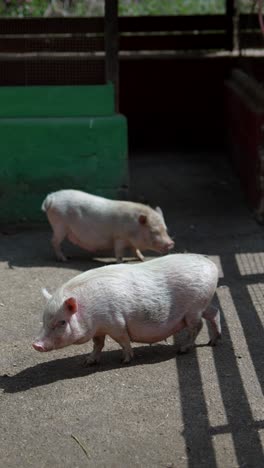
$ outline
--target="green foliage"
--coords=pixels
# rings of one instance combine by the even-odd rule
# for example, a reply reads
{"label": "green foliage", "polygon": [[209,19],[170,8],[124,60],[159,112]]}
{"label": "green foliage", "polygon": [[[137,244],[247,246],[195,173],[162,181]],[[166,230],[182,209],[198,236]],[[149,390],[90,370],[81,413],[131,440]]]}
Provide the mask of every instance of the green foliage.
{"label": "green foliage", "polygon": [[156,0],[119,0],[119,14],[132,16],[143,15],[179,15],[202,14],[210,14],[225,13],[225,0],[162,0],[164,1]]}
{"label": "green foliage", "polygon": [[42,0],[0,0],[0,15],[3,16],[19,17],[34,16],[43,16],[44,13],[47,6],[47,2]]}
{"label": "green foliage", "polygon": [[[119,15],[133,16],[146,15],[183,15],[206,14],[225,14],[225,0],[119,0]],[[42,16],[46,10],[49,2],[46,0],[0,0],[0,16]],[[65,13],[74,16],[103,16],[103,0],[72,0],[70,8],[68,11],[63,0],[56,0]],[[240,8],[242,12],[251,12],[256,2],[253,0],[239,0]]]}

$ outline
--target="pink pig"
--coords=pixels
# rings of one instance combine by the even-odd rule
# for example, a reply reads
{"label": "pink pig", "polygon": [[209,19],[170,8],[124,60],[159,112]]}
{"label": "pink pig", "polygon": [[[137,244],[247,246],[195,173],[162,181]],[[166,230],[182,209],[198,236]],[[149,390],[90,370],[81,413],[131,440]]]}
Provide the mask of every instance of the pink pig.
{"label": "pink pig", "polygon": [[174,243],[167,233],[167,229],[161,209],[158,207],[154,210],[148,206],[132,202],[111,200],[75,190],[61,190],[47,195],[42,205],[42,209],[46,213],[53,230],[52,244],[58,260],[67,261],[60,246],[64,238],[68,238],[71,242],[93,253],[114,248],[117,262],[122,262],[123,250],[127,247],[131,247],[133,251],[140,260],[144,260],[141,250],[151,250],[161,253],[166,253],[174,247]]}
{"label": "pink pig", "polygon": [[52,296],[44,289],[44,292],[48,300],[43,315],[43,327],[33,346],[38,351],[48,351],[74,344],[81,344],[93,339],[94,345],[93,351],[86,360],[86,364],[98,363],[103,346],[107,334],[123,348],[123,362],[129,362],[133,355],[131,342],[152,343],[161,341],[187,327],[189,334],[188,341],[180,348],[180,352],[186,352],[194,346],[195,340],[202,326],[202,317],[211,323],[211,345],[215,345],[221,334],[220,318],[219,311],[210,303],[217,287],[218,273],[216,265],[209,259],[200,255],[190,254],[173,254],[140,264],[127,264],[107,266],[85,272],[73,278],[57,290]]}

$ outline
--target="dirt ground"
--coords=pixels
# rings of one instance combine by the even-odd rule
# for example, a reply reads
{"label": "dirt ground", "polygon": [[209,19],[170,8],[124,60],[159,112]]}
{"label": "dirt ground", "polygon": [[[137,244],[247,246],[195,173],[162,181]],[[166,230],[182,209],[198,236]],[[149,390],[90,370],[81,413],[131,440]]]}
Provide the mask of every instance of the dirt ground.
{"label": "dirt ground", "polygon": [[[198,337],[196,350],[186,355],[176,355],[173,341],[150,346],[137,345],[134,363],[126,366],[120,364],[121,352],[117,345],[108,338],[101,365],[88,368],[82,367],[83,355],[91,350],[91,343],[42,354],[33,350],[31,343],[39,329],[44,302],[39,289],[44,286],[51,291],[79,272],[105,264],[108,260],[91,260],[86,253],[66,244],[65,249],[72,257],[68,264],[60,264],[55,261],[49,242],[51,232],[47,223],[43,228],[21,230],[2,228],[0,236],[0,312],[1,316],[0,341],[1,356],[0,365],[0,466],[5,468],[50,467],[76,468],[87,467],[201,468],[258,467],[264,466],[263,448],[264,440],[263,362],[264,350],[264,252],[263,227],[256,224],[229,163],[223,155],[211,154],[185,154],[181,152],[169,155],[138,155],[131,163],[131,197],[135,200],[143,200],[163,208],[170,232],[174,236],[177,252],[191,251],[207,254],[218,264],[220,277],[216,300],[222,311],[223,341],[215,348],[204,346],[209,339],[206,325]],[[174,341],[178,343],[185,336],[177,336]]]}

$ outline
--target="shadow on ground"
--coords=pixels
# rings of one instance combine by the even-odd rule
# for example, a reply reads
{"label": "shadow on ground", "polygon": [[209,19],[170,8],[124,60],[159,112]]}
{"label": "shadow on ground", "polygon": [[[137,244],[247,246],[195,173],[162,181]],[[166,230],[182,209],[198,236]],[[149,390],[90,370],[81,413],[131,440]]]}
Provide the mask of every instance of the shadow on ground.
{"label": "shadow on ground", "polygon": [[[84,363],[85,355],[80,355],[60,359],[56,359],[27,368],[15,375],[11,376],[0,376],[0,386],[5,392],[10,393],[22,392],[34,387],[46,385],[59,381],[69,379],[73,379],[91,375],[100,372],[107,372],[114,369],[118,369],[125,366],[121,362],[121,350],[116,350],[112,351],[103,351],[102,360],[101,364],[84,367]],[[175,346],[169,345],[156,345],[154,346],[144,346],[135,348],[135,359],[127,366],[135,366],[159,363],[171,359],[176,356]]]}
{"label": "shadow on ground", "polygon": [[[243,255],[245,267],[249,273],[242,276],[238,266],[238,259],[236,253],[219,256],[223,275],[219,283],[218,296],[228,295],[228,299],[223,308],[217,300],[221,313],[221,318],[223,341],[221,347],[213,347],[213,356],[216,379],[215,385],[219,393],[215,401],[208,401],[207,392],[207,383],[202,376],[203,361],[199,360],[196,352],[188,356],[176,356],[176,366],[180,387],[180,395],[184,427],[183,433],[187,450],[189,467],[206,466],[214,467],[225,466],[258,467],[263,464],[263,449],[261,432],[264,428],[263,406],[264,378],[263,360],[264,352],[264,333],[262,316],[264,309],[264,265],[261,253],[250,253],[251,248]],[[222,452],[220,458],[216,456],[216,443],[219,439],[223,441],[225,436],[230,439],[229,446],[233,446],[234,456],[234,464],[225,461],[225,456],[230,457],[228,450]],[[210,415],[217,410],[219,398],[222,402],[224,412],[219,419],[226,419],[226,424],[215,424],[210,421]],[[257,288],[258,293],[257,302],[250,292],[250,286]]]}
{"label": "shadow on ground", "polygon": [[[175,381],[179,385],[177,394],[168,393],[172,399],[168,402],[160,399],[158,404],[166,407],[171,419],[174,413],[173,402],[180,401],[183,428],[178,427],[178,421],[171,422],[175,433],[165,432],[166,437],[161,437],[153,450],[157,456],[164,445],[171,455],[171,465],[153,461],[153,453],[147,454],[140,444],[153,446],[153,431],[149,436],[145,428],[142,434],[134,433],[133,448],[140,446],[142,455],[146,456],[145,467],[178,468],[182,466],[192,468],[257,467],[263,466],[264,392],[264,372],[263,367],[264,345],[264,275],[263,228],[256,224],[227,160],[207,155],[203,158],[188,155],[184,158],[176,157],[165,164],[163,157],[150,162],[148,158],[135,160],[130,181],[137,191],[132,197],[149,201],[153,206],[157,204],[163,206],[168,226],[175,237],[177,251],[189,251],[203,253],[210,256],[219,265],[220,277],[216,300],[221,311],[223,334],[222,342],[213,349],[203,346],[186,355],[176,355],[174,346],[169,345],[141,346],[135,348],[135,359],[130,366],[132,370],[146,366],[140,384],[145,392],[156,385],[155,380],[150,383],[145,376],[156,365],[171,360],[175,363]],[[25,368],[16,374],[0,376],[0,386],[3,390],[3,395],[20,393],[39,387],[75,379],[91,379],[102,373],[111,375],[111,371],[120,368],[121,350],[103,352],[101,365],[88,368],[82,367],[83,355],[52,360]],[[50,231],[30,231],[1,235],[0,260],[7,262],[10,268],[51,267],[71,268],[82,271],[111,263],[113,259],[90,260],[86,254],[75,251],[70,262],[66,264],[59,264],[52,259],[52,253],[49,243]],[[178,443],[182,434],[184,438],[186,460],[177,460]],[[162,382],[166,385],[171,385],[171,376],[164,374]],[[172,445],[166,446],[170,437],[174,437]],[[116,414],[122,426],[124,417]],[[148,414],[152,419],[153,401]],[[131,379],[135,379],[137,374],[132,372]],[[143,393],[141,404],[146,404]],[[162,397],[164,387],[159,391]]]}

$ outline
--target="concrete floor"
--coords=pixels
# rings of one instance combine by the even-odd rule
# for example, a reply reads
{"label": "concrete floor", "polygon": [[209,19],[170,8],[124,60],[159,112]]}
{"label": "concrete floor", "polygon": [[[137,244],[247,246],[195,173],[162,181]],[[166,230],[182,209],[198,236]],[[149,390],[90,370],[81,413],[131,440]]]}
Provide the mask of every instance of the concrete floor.
{"label": "concrete floor", "polygon": [[[0,236],[0,311],[1,315],[0,340],[1,359],[0,364],[0,467],[52,467],[120,467],[169,468],[264,467],[263,447],[264,441],[263,361],[264,349],[264,251],[263,228],[256,224],[228,162],[222,154],[170,154],[172,155],[138,156],[131,162],[131,197],[135,200],[143,200],[163,208],[167,223],[176,243],[176,252],[190,251],[208,254],[219,265],[220,277],[216,300],[222,311],[223,340],[215,349],[203,345],[209,340],[206,326],[199,335],[196,349],[189,355],[176,355],[172,340],[152,346],[137,346],[134,363],[126,367],[120,364],[121,351],[109,338],[99,367],[82,368],[83,355],[91,350],[91,344],[67,348],[54,352],[41,354],[32,350],[31,343],[39,328],[44,300],[39,292],[42,285],[53,291],[58,286],[81,271],[103,265],[103,260],[91,261],[85,253],[66,244],[65,250],[73,256],[68,264],[59,264],[55,261],[49,243],[50,227],[17,231],[12,228],[2,228]],[[185,337],[178,336],[176,342]]]}

